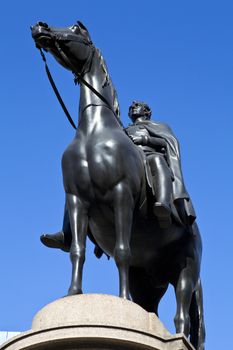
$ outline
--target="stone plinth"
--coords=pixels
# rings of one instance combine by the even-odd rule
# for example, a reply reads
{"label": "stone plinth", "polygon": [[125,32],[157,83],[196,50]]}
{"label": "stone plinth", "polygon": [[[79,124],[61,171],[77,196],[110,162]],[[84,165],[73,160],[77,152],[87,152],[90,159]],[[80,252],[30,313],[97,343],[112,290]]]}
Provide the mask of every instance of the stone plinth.
{"label": "stone plinth", "polygon": [[17,336],[11,339],[0,347],[1,350],[24,350],[29,349],[42,350],[69,350],[142,350],[194,350],[183,334],[171,335],[155,315],[147,312],[135,303],[110,295],[87,294],[66,297],[55,301],[49,304],[39,311],[35,316],[32,323],[32,329]]}

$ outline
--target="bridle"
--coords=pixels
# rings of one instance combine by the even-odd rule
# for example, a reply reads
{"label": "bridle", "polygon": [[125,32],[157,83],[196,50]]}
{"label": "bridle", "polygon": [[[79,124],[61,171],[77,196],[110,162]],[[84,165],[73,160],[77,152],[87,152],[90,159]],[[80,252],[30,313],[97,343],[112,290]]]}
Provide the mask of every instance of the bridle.
{"label": "bridle", "polygon": [[[74,75],[74,80],[75,84],[81,83],[88,87],[96,96],[100,98],[113,113],[119,122],[120,124],[120,121],[112,107],[105,97],[101,94],[91,85],[86,81],[83,77],[90,69],[95,51],[95,48],[92,41],[85,39],[79,40],[75,34],[70,34],[66,33],[62,34],[54,33],[50,32],[50,37],[54,42],[54,44],[59,53],[61,59],[70,69]],[[91,51],[83,67],[81,72],[78,72],[76,68],[72,63],[65,53],[62,49],[59,43],[61,41],[72,41],[79,42],[90,47]],[[68,120],[74,129],[78,129],[77,128],[65,105],[53,79],[47,63],[45,55],[42,49],[36,43],[36,47],[40,50],[41,57],[45,64],[45,70],[51,85],[58,100]]]}

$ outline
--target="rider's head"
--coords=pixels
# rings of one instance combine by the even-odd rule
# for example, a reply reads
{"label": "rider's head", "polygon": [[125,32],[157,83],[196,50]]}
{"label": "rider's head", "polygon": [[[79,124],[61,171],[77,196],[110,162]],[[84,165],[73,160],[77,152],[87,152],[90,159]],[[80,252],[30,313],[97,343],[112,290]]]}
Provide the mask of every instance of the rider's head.
{"label": "rider's head", "polygon": [[138,101],[133,101],[132,105],[129,108],[129,112],[128,114],[130,118],[134,123],[136,119],[141,118],[148,120],[150,119],[152,112],[150,108],[146,103]]}

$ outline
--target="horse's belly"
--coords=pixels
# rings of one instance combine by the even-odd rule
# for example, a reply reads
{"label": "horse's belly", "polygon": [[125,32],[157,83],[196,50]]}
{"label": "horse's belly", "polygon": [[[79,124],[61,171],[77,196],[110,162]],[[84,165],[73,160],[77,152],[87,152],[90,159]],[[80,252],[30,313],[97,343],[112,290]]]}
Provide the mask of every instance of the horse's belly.
{"label": "horse's belly", "polygon": [[[113,258],[116,238],[114,218],[113,211],[107,206],[95,210],[95,212],[91,215],[89,223],[92,235],[93,235],[97,243],[103,251]],[[133,230],[132,232],[130,241],[131,255],[130,265],[133,266],[143,267],[145,268],[150,267],[154,263],[155,263],[159,255],[159,248],[156,242],[155,235],[151,234],[150,230],[144,231],[146,230]]]}
{"label": "horse's belly", "polygon": [[92,234],[95,240],[102,250],[110,256],[113,256],[116,238],[114,224],[114,217],[112,209],[106,205],[97,205],[91,210],[90,214],[89,225]]}

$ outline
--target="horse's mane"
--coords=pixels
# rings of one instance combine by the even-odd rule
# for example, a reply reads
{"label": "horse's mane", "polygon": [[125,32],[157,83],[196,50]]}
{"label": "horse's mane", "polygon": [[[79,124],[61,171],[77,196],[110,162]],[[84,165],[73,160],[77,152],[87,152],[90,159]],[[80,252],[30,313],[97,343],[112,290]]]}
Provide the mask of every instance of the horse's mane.
{"label": "horse's mane", "polygon": [[105,61],[100,50],[97,47],[96,49],[97,55],[99,56],[100,62],[101,67],[104,73],[105,77],[103,81],[102,86],[103,88],[107,86],[109,86],[111,90],[112,102],[111,100],[113,107],[114,111],[119,123],[123,126],[121,121],[120,118],[120,110],[118,101],[117,94],[116,90],[112,82],[110,75],[109,75],[107,66]]}

